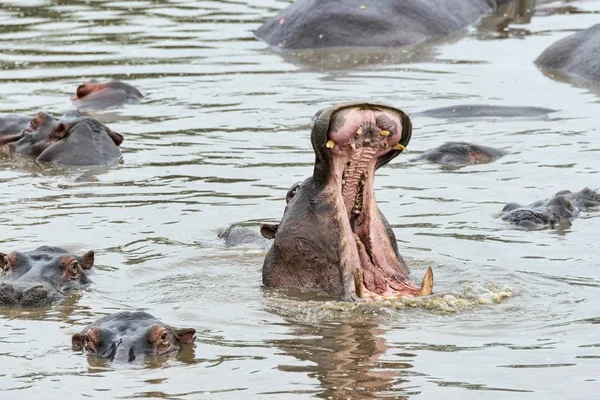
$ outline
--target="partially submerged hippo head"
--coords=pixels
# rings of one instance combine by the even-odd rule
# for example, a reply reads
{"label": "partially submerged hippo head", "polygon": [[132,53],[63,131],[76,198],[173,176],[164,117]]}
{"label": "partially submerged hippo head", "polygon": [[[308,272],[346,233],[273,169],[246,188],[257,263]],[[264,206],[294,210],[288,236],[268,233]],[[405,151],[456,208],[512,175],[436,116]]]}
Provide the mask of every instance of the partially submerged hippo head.
{"label": "partially submerged hippo head", "polygon": [[0,267],[2,273],[0,279],[0,306],[40,307],[49,305],[62,298],[72,290],[90,283],[87,273],[94,265],[94,252],[90,251],[79,257],[74,255],[63,249],[56,247],[43,246],[32,251],[24,252],[14,251],[7,254],[0,253]]}
{"label": "partially submerged hippo head", "polygon": [[313,176],[294,186],[288,193],[284,215],[279,225],[264,225],[261,231],[265,237],[275,237],[274,242],[266,257],[263,268],[263,283],[268,287],[318,288],[344,300],[387,297],[428,295],[432,293],[433,277],[429,268],[420,289],[409,278],[409,271],[398,251],[394,233],[377,206],[374,195],[374,175],[376,170],[398,155],[410,141],[412,128],[410,118],[403,111],[384,105],[358,102],[339,105],[322,110],[316,115],[311,135],[312,146],[316,156]]}
{"label": "partially submerged hippo head", "polygon": [[192,328],[177,329],[166,324],[146,312],[129,312],[125,311],[105,316],[90,324],[80,332],[72,336],[72,349],[78,351],[83,351],[90,355],[111,360],[118,359],[132,362],[138,357],[142,357],[146,355],[165,355],[175,352],[180,349],[181,344],[194,343],[196,330]]}
{"label": "partially submerged hippo head", "polygon": [[[120,159],[121,153],[118,147],[123,142],[123,137],[95,119],[85,117],[78,112],[71,112],[58,118],[44,112],[38,112],[29,122],[19,126],[20,130],[0,135],[0,144],[6,152],[36,157],[36,161],[75,166],[95,166],[112,164]],[[22,118],[18,121],[23,121],[22,117],[6,117],[6,119]],[[3,119],[0,124],[5,125],[10,122]]]}
{"label": "partially submerged hippo head", "polygon": [[129,84],[119,81],[112,81],[105,83],[101,83],[95,79],[91,79],[78,86],[75,96],[71,99],[76,107],[86,109],[93,109],[97,110],[118,107],[127,104],[137,104],[144,98],[139,90]]}

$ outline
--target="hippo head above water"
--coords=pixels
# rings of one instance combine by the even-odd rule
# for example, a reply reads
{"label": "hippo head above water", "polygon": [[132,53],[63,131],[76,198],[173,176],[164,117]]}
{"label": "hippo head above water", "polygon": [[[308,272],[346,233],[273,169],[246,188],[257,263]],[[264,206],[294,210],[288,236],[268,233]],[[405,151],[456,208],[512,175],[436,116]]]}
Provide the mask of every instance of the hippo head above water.
{"label": "hippo head above water", "polygon": [[74,111],[57,118],[44,112],[40,112],[28,121],[26,117],[18,116],[0,118],[0,147],[3,153],[13,153],[36,157],[36,161],[75,166],[95,166],[112,164],[120,159],[121,153],[118,147],[123,142],[123,137],[95,119],[84,117],[81,113]]}
{"label": "hippo head above water", "polygon": [[91,79],[78,86],[75,96],[71,99],[76,107],[84,109],[97,110],[118,107],[127,104],[138,104],[143,99],[143,95],[134,87],[126,83],[118,81],[112,81],[105,83],[101,83],[95,79]]}
{"label": "hippo head above water", "polygon": [[62,298],[74,289],[82,287],[91,282],[87,275],[94,263],[94,252],[90,251],[79,257],[72,254],[63,249],[56,247],[43,246],[32,251],[24,252],[14,251],[7,254],[0,253],[0,266],[2,273],[0,277],[0,306],[40,307],[49,305]]}
{"label": "hippo head above water", "polygon": [[72,348],[76,351],[83,351],[90,355],[111,360],[117,359],[132,362],[138,357],[167,355],[180,349],[181,345],[193,343],[196,331],[192,328],[177,329],[165,324],[150,314],[143,312],[129,312],[125,311],[109,315],[101,318],[89,325],[80,332],[72,336]]}
{"label": "hippo head above water", "polygon": [[347,103],[322,110],[316,115],[311,135],[312,146],[316,156],[313,176],[294,186],[288,193],[284,215],[279,225],[264,225],[260,232],[266,237],[274,237],[274,242],[267,255],[263,267],[263,283],[268,287],[288,287],[321,289],[344,300],[354,301],[363,298],[379,298],[428,295],[432,293],[433,277],[429,268],[420,289],[409,278],[409,271],[398,251],[394,233],[377,206],[374,195],[374,175],[376,170],[400,154],[410,140],[412,128],[410,118],[402,111],[392,107],[368,103]]}

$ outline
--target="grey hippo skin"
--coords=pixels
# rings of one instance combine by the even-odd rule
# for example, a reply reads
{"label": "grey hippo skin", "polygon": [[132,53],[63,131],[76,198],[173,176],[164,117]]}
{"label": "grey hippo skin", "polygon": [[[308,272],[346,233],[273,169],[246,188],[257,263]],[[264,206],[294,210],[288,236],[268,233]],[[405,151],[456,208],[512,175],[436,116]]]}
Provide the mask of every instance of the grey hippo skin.
{"label": "grey hippo skin", "polygon": [[129,312],[125,311],[116,313],[100,318],[86,327],[80,332],[72,336],[72,350],[83,352],[96,357],[114,360],[133,362],[138,357],[142,359],[146,356],[162,356],[178,351],[182,344],[194,343],[196,331],[192,328],[177,329],[162,322],[153,316],[145,312]]}
{"label": "grey hippo skin", "polygon": [[139,104],[144,97],[139,90],[129,84],[119,81],[112,81],[105,83],[101,83],[95,79],[91,79],[78,86],[76,93],[71,99],[73,103],[78,109],[93,110],[102,110],[112,108],[116,108],[128,104]]}
{"label": "grey hippo skin", "polygon": [[545,70],[554,73],[568,77],[572,77],[594,82],[600,82],[600,23],[587,29],[564,38],[551,45],[536,59],[535,64]]}
{"label": "grey hippo skin", "polygon": [[433,282],[431,269],[427,270],[420,289],[411,281],[406,263],[399,254],[394,233],[378,208],[374,195],[374,175],[376,170],[400,154],[410,140],[412,128],[410,118],[399,109],[379,104],[356,102],[330,107],[319,112],[314,118],[311,139],[315,160],[313,175],[301,183],[293,186],[287,196],[287,203],[280,225],[264,225],[261,231],[265,237],[274,237],[274,241],[266,256],[263,267],[263,282],[266,287],[319,289],[346,301],[405,296],[431,295]]}
{"label": "grey hippo skin", "polygon": [[495,9],[498,5],[510,2],[510,0],[380,0],[376,1],[354,0],[297,0],[274,17],[266,21],[256,32],[256,36],[273,48],[285,50],[343,47],[398,47],[418,43],[433,38],[446,36],[464,29]]}
{"label": "grey hippo skin", "polygon": [[83,287],[91,282],[87,275],[94,263],[94,252],[90,251],[79,257],[74,255],[63,249],[56,247],[43,246],[32,251],[24,252],[14,251],[7,254],[0,253],[0,266],[2,273],[0,280],[0,306],[40,307],[47,306],[60,300],[72,290]]}
{"label": "grey hippo skin", "polygon": [[556,112],[556,110],[541,107],[523,106],[506,106],[484,105],[458,105],[433,109],[415,113],[414,116],[425,116],[433,118],[448,119],[458,119],[462,118],[466,119],[483,118],[537,118],[547,116],[548,114]]}
{"label": "grey hippo skin", "polygon": [[236,225],[235,224],[230,226],[224,231],[217,236],[225,241],[225,247],[249,246],[262,249],[266,251],[270,247],[271,241],[265,238],[255,229],[246,226]]}
{"label": "grey hippo skin", "polygon": [[513,224],[526,229],[540,229],[548,227],[553,228],[557,225],[570,221],[579,214],[580,211],[600,206],[600,193],[589,188],[584,188],[583,190],[574,193],[568,190],[564,190],[557,193],[550,199],[546,200],[537,201],[527,206],[524,206],[518,203],[509,203],[504,206],[502,219]]}
{"label": "grey hippo skin", "polygon": [[33,117],[15,115],[0,118],[0,153],[5,155],[16,154],[35,157],[36,161],[75,166],[97,166],[114,164],[122,157],[118,146],[123,142],[123,137],[95,119],[86,117],[76,111],[71,111],[58,118],[44,112],[39,112]]}
{"label": "grey hippo skin", "polygon": [[427,151],[415,159],[415,161],[425,161],[445,165],[455,165],[478,164],[490,163],[506,154],[504,151],[490,147],[462,142],[449,142]]}

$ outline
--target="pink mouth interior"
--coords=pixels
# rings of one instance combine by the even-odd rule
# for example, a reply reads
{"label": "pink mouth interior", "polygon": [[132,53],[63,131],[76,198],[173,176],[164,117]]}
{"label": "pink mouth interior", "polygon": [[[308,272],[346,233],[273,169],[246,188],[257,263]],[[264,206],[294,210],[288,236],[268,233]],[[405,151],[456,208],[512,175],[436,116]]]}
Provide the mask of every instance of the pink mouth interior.
{"label": "pink mouth interior", "polygon": [[362,287],[357,287],[357,295],[367,298],[413,296],[418,295],[420,290],[408,277],[408,270],[397,257],[380,215],[375,199],[373,189],[374,175],[378,160],[391,151],[393,146],[399,142],[402,136],[402,125],[399,117],[393,112],[353,109],[333,116],[329,136],[328,149],[332,154],[335,179],[339,187],[360,260],[362,277]]}

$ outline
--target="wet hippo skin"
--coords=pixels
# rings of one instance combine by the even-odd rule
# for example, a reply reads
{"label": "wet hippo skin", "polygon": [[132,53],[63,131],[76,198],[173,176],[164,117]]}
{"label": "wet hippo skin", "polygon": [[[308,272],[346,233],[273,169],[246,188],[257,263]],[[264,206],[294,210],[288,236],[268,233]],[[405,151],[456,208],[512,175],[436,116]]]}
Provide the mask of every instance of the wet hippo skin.
{"label": "wet hippo skin", "polygon": [[412,128],[409,117],[402,111],[389,106],[357,102],[334,106],[316,113],[311,134],[311,142],[316,157],[313,176],[292,187],[286,197],[287,204],[279,225],[264,225],[260,232],[266,237],[274,237],[274,241],[266,256],[263,266],[263,282],[265,286],[275,288],[289,287],[294,288],[319,289],[343,300],[377,299],[402,296],[419,296],[431,294],[433,282],[431,268],[427,272],[420,288],[409,279],[409,270],[399,253],[394,233],[377,206],[374,195],[374,175],[376,170],[400,154],[410,140]]}
{"label": "wet hippo skin", "polygon": [[572,77],[594,82],[600,82],[600,23],[585,30],[568,36],[556,42],[546,49],[535,61],[536,65],[550,72],[566,76],[567,77]]}
{"label": "wet hippo skin", "polygon": [[76,93],[71,99],[74,105],[79,109],[100,110],[119,107],[128,104],[139,104],[144,97],[139,90],[129,84],[119,81],[112,81],[105,83],[101,83],[95,79],[91,79],[78,86]]}
{"label": "wet hippo skin", "polygon": [[600,206],[600,193],[589,188],[585,188],[578,192],[572,192],[568,190],[559,191],[550,199],[537,201],[527,206],[522,205],[518,203],[509,203],[504,206],[502,218],[503,220],[525,229],[542,229],[548,227],[553,228],[557,225],[570,221],[578,215],[580,211]]}
{"label": "wet hippo skin", "polygon": [[94,263],[94,252],[90,251],[81,256],[76,256],[63,249],[56,247],[43,246],[31,251],[24,252],[14,251],[7,254],[0,253],[0,266],[2,273],[0,280],[0,306],[40,307],[49,305],[61,299],[71,291],[91,283],[88,274]]}
{"label": "wet hippo skin", "polygon": [[506,154],[504,151],[490,147],[462,142],[449,142],[427,151],[415,159],[417,161],[424,161],[446,165],[454,165],[477,164],[489,163],[501,157]]}
{"label": "wet hippo skin", "polygon": [[267,20],[255,33],[258,38],[264,40],[271,47],[284,50],[344,47],[398,47],[421,42],[433,38],[446,36],[464,29],[495,9],[500,4],[510,3],[510,0],[413,0],[409,1],[391,0],[368,1],[360,0],[297,0],[274,17]]}
{"label": "wet hippo skin", "polygon": [[260,234],[258,229],[253,229],[249,227],[233,224],[217,236],[221,239],[223,239],[226,247],[250,246],[266,250],[270,247],[270,241],[268,240]]}
{"label": "wet hippo skin", "polygon": [[137,359],[146,356],[161,356],[170,354],[179,350],[182,344],[192,344],[196,337],[196,330],[192,328],[186,328],[178,329],[164,323],[150,314],[143,312],[131,312],[125,311],[115,313],[101,318],[90,324],[80,332],[72,336],[72,348],[76,351],[82,351],[92,356],[108,359],[132,362]]}
{"label": "wet hippo skin", "polygon": [[0,118],[0,153],[5,155],[16,154],[35,157],[36,161],[75,166],[97,166],[113,164],[121,158],[121,152],[118,146],[123,142],[123,137],[95,119],[86,117],[76,111],[71,111],[58,118],[42,111],[31,117],[15,115]]}
{"label": "wet hippo skin", "polygon": [[462,118],[466,119],[477,118],[537,118],[547,116],[548,114],[556,112],[556,110],[541,107],[523,106],[508,106],[486,105],[455,105],[457,106],[442,107],[415,113],[413,116],[419,116],[421,115],[434,118],[451,119],[457,119]]}

